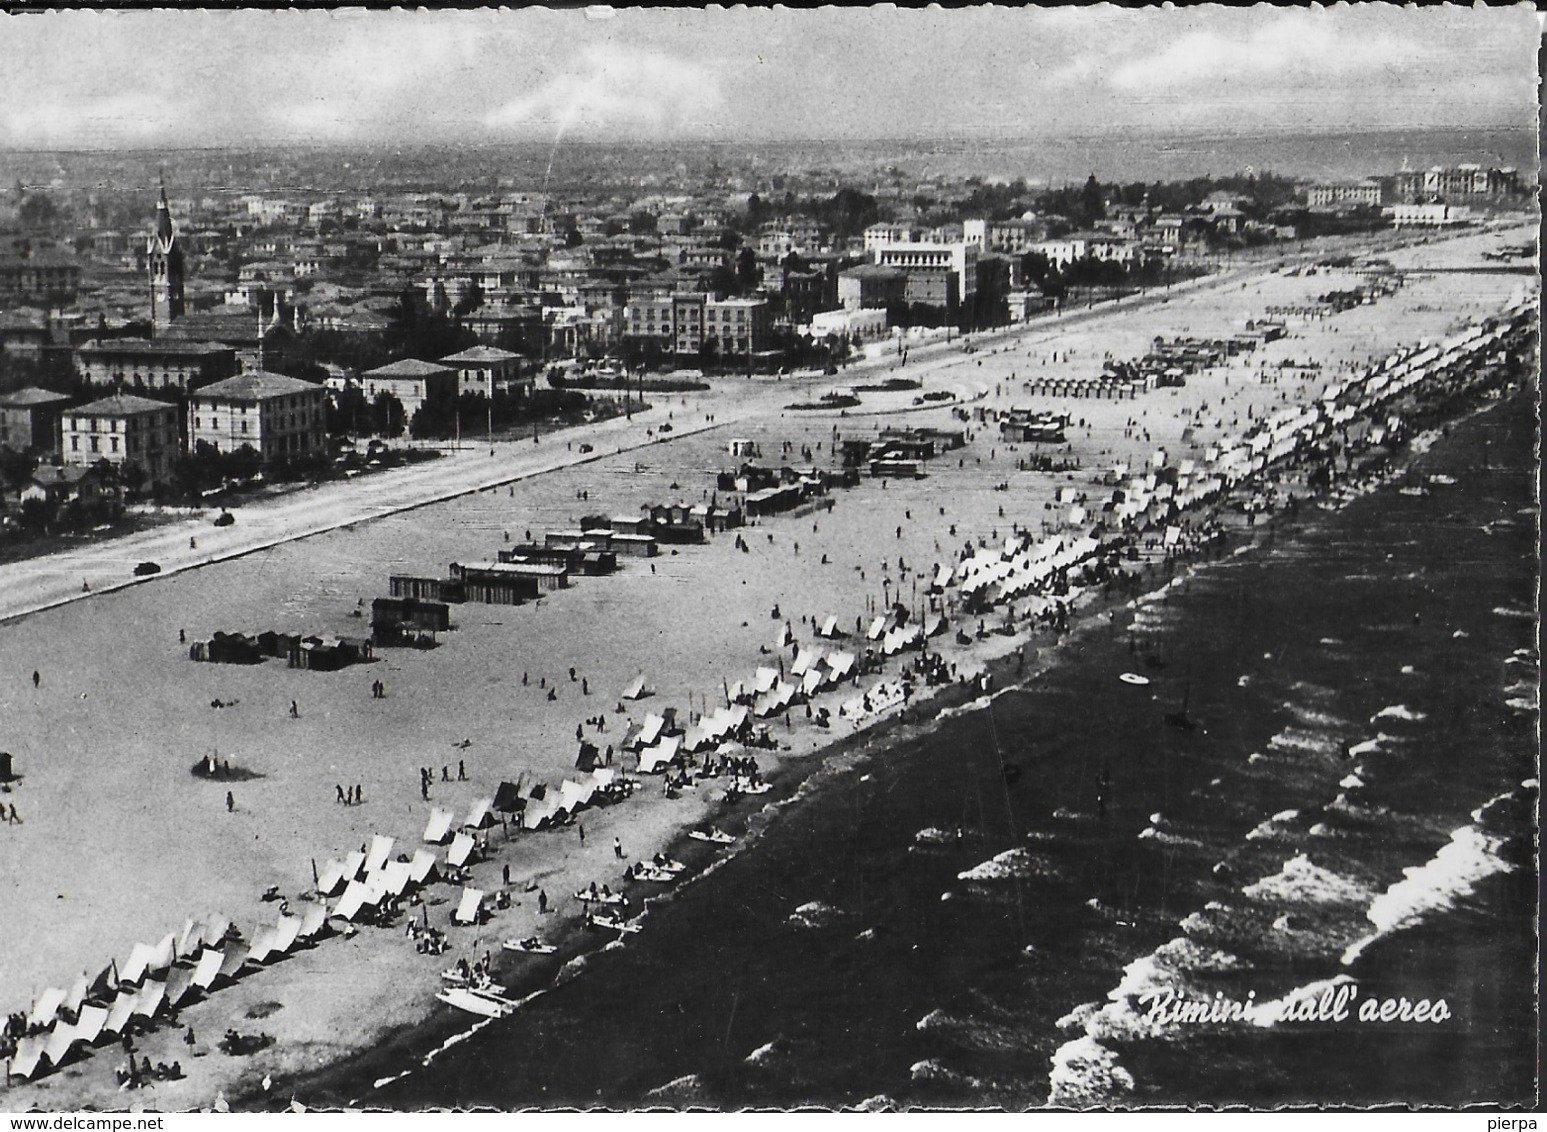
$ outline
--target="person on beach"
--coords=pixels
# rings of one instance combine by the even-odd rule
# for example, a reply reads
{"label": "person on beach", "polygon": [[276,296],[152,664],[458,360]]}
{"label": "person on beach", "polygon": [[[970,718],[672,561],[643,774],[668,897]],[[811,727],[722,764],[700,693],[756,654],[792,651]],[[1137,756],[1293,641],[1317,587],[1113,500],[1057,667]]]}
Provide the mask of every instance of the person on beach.
{"label": "person on beach", "polygon": [[467,781],[467,777],[465,767],[465,760],[459,759],[458,768],[458,781]]}
{"label": "person on beach", "polygon": [[39,688],[41,679],[39,671],[35,670],[32,675],[32,681],[35,689]]}
{"label": "person on beach", "polygon": [[614,849],[615,857],[620,860],[625,856],[622,848],[620,838],[615,837],[614,842]]}
{"label": "person on beach", "polygon": [[234,812],[234,794],[228,790],[226,797],[226,805],[228,813]]}
{"label": "person on beach", "polygon": [[581,844],[585,844],[585,832],[583,824],[578,825],[579,840]]}
{"label": "person on beach", "polygon": [[335,788],[336,792],[336,801],[340,804],[347,804],[347,800],[343,788],[341,784],[336,784]]}
{"label": "person on beach", "polygon": [[299,719],[298,702],[293,699],[290,704],[289,713],[289,717],[293,719]]}

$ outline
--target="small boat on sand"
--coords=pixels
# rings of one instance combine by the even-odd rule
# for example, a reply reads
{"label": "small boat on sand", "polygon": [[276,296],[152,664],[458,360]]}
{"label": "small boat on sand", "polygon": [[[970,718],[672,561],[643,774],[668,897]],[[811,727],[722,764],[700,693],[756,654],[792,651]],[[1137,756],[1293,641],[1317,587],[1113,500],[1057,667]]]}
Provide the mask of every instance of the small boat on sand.
{"label": "small boat on sand", "polygon": [[515,1009],[515,1004],[505,999],[490,995],[477,993],[469,989],[453,987],[437,993],[436,998],[455,1008],[487,1018],[496,1018],[506,1016]]}
{"label": "small boat on sand", "polygon": [[546,944],[536,936],[521,940],[505,940],[502,946],[503,950],[531,954],[554,954],[557,949],[554,945]]}
{"label": "small boat on sand", "polygon": [[707,832],[698,830],[691,831],[689,835],[693,839],[705,842],[724,845],[733,843],[735,839],[717,828],[713,828]]}

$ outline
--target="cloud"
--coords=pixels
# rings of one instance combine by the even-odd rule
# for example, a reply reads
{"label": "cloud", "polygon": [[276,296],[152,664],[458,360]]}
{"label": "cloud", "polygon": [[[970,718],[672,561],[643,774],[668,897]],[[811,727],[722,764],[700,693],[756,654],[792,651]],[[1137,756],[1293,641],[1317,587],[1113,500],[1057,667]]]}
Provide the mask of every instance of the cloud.
{"label": "cloud", "polygon": [[147,143],[162,140],[173,135],[183,120],[182,110],[173,102],[151,93],[124,93],[75,101],[16,100],[9,109],[0,112],[0,143],[18,146],[45,146],[78,144],[82,141],[99,145]]}
{"label": "cloud", "polygon": [[1117,65],[1110,74],[1109,85],[1121,92],[1150,92],[1215,85],[1235,79],[1266,80],[1369,73],[1410,66],[1425,54],[1421,47],[1400,37],[1349,35],[1350,29],[1328,14],[1287,13],[1241,36],[1212,27],[1188,32],[1154,54]]}
{"label": "cloud", "polygon": [[635,132],[658,134],[670,129],[696,130],[712,121],[724,104],[720,85],[713,71],[699,63],[660,52],[603,44],[585,49],[570,69],[549,79],[535,90],[508,101],[483,117],[484,124],[492,130],[518,133],[549,129],[613,135]]}

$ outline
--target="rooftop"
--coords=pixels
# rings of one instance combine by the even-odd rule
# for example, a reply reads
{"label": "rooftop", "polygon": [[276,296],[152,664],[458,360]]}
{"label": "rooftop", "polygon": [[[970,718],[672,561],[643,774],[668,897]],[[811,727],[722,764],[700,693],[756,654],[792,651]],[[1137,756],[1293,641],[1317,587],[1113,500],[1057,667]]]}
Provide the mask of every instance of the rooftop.
{"label": "rooftop", "polygon": [[365,372],[364,377],[393,377],[420,378],[453,372],[446,365],[409,358],[400,360]]}
{"label": "rooftop", "polygon": [[215,342],[184,339],[160,339],[152,340],[130,337],[90,341],[79,347],[81,353],[157,356],[200,356],[212,353],[229,351],[231,347]]}
{"label": "rooftop", "polygon": [[176,412],[176,407],[168,403],[130,394],[117,393],[72,409],[71,413],[78,415],[104,417],[124,417],[142,415],[151,413]]}
{"label": "rooftop", "polygon": [[478,345],[439,360],[442,365],[493,363],[519,360],[520,355],[497,348],[484,345]]}
{"label": "rooftop", "polygon": [[299,379],[268,371],[254,370],[217,382],[196,391],[195,398],[206,400],[259,401],[277,397],[319,391],[321,386]]}
{"label": "rooftop", "polygon": [[35,387],[27,387],[0,397],[0,407],[20,408],[61,403],[71,399],[66,395]]}

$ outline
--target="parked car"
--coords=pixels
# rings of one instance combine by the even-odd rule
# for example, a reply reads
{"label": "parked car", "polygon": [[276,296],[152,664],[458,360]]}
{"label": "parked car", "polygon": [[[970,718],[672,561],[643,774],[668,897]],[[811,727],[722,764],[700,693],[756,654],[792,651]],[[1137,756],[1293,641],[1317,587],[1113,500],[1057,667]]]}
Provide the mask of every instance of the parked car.
{"label": "parked car", "polygon": [[138,577],[142,577],[154,575],[159,573],[161,568],[158,563],[151,561],[145,561],[138,564],[134,569],[133,574]]}
{"label": "parked car", "polygon": [[223,510],[214,521],[215,527],[226,527],[234,524],[235,520],[234,515],[228,511]]}

